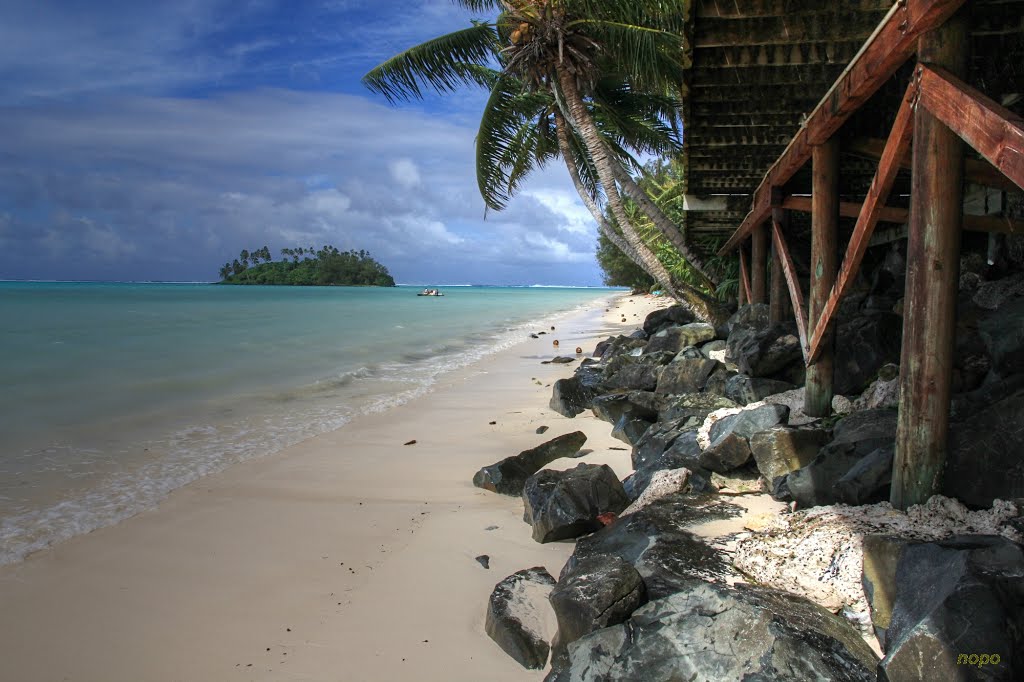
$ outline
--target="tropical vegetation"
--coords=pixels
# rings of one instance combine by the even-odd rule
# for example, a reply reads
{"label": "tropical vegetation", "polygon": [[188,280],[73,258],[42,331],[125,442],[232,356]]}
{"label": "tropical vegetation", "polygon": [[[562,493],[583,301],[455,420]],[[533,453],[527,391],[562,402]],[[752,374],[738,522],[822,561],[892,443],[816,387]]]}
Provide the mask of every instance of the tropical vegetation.
{"label": "tropical vegetation", "polygon": [[[686,62],[684,39],[685,0],[453,0],[471,11],[498,13],[493,21],[474,20],[470,26],[415,46],[382,63],[364,76],[364,84],[393,102],[422,97],[425,88],[448,94],[467,84],[489,90],[476,141],[478,186],[488,209],[501,210],[531,172],[558,158],[564,163],[582,199],[598,225],[599,233],[666,291],[709,321],[720,322],[728,312],[714,294],[724,274],[688,237],[644,187],[646,174],[638,159],[646,155],[675,156],[681,150],[680,87]],[[664,254],[685,262],[685,267],[667,268]],[[657,240],[643,238],[644,230],[657,232]]]}
{"label": "tropical vegetation", "polygon": [[237,258],[220,268],[221,284],[299,285],[380,286],[393,287],[395,283],[387,268],[375,260],[364,250],[343,252],[331,245],[325,245],[318,250],[313,247],[281,248],[282,260],[274,261],[268,246],[251,251],[243,249]]}

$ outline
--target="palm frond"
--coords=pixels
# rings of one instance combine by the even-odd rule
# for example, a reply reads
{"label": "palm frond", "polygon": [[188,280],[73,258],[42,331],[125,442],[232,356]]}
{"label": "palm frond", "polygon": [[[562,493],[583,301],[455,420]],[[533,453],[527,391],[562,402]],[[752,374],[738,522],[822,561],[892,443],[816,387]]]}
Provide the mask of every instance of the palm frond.
{"label": "palm frond", "polygon": [[363,77],[362,82],[369,89],[383,95],[391,102],[422,98],[422,88],[428,86],[440,93],[452,92],[464,84],[491,87],[493,80],[486,72],[486,65],[489,60],[496,57],[498,49],[493,23],[475,22],[471,27],[457,31],[426,41],[391,58],[374,68]]}

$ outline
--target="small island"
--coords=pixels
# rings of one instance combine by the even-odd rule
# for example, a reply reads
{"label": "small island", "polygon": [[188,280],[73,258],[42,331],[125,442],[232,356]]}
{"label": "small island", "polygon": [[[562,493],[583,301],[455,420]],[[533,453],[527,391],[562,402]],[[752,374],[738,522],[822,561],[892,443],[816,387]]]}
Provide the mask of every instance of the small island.
{"label": "small island", "polygon": [[282,259],[276,262],[267,246],[251,251],[243,249],[237,258],[220,268],[221,284],[256,285],[332,286],[371,286],[394,287],[395,283],[387,268],[375,260],[364,250],[343,252],[331,245],[325,245],[318,250],[313,247],[281,248]]}

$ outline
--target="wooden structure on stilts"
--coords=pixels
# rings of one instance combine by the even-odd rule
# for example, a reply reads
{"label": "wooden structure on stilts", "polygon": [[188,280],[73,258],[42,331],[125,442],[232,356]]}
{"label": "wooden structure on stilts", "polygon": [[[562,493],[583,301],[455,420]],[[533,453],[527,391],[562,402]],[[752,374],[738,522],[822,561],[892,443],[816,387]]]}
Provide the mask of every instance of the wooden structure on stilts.
{"label": "wooden structure on stilts", "polygon": [[[805,412],[825,417],[832,406],[835,321],[845,295],[850,292],[880,222],[906,226],[895,231],[907,239],[907,270],[903,312],[899,415],[891,501],[898,509],[923,502],[941,489],[949,416],[961,231],[1024,233],[1024,222],[1001,215],[964,215],[964,184],[1012,192],[1024,191],[1024,0],[853,0],[831,4],[810,0],[694,0],[687,109],[684,113],[687,192],[703,198],[716,194],[715,209],[686,214],[691,235],[731,233],[719,255],[739,254],[741,300],[768,304],[772,322],[794,315],[807,370]],[[809,258],[790,245],[811,243]]]}

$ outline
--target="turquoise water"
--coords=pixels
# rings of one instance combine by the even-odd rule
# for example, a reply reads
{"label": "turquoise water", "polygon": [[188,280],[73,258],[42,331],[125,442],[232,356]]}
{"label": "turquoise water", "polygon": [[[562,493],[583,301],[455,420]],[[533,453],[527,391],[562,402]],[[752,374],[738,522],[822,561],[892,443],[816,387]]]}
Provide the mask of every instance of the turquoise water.
{"label": "turquoise water", "polygon": [[17,560],[56,541],[117,521],[152,506],[174,488],[238,461],[269,454],[301,440],[336,428],[361,414],[394,406],[428,392],[438,377],[518,341],[548,319],[615,294],[604,289],[443,287],[444,297],[416,297],[418,289],[241,287],[184,284],[14,283],[0,283],[0,379],[4,388],[0,395],[0,564]]}

